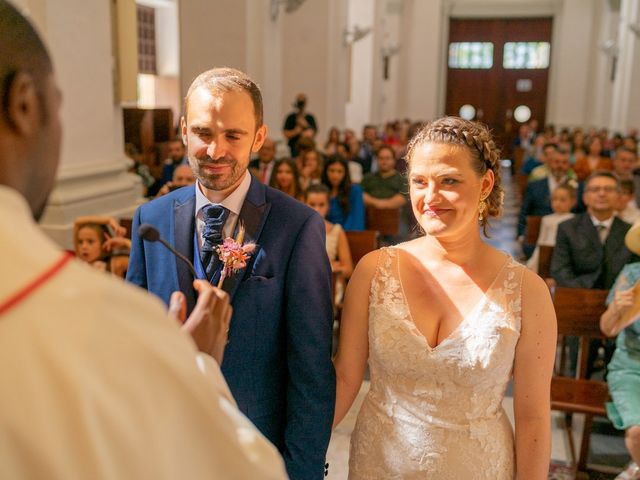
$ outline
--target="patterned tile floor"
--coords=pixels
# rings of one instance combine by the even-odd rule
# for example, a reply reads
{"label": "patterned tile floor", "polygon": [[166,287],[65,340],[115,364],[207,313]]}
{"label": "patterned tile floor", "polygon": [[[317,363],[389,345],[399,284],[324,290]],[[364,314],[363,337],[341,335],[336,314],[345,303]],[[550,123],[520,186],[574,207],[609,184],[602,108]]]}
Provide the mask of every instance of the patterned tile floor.
{"label": "patterned tile floor", "polygon": [[[609,423],[603,419],[595,419],[591,437],[591,444],[589,462],[593,464],[609,466],[612,473],[606,474],[590,472],[589,479],[614,479],[616,468],[618,472],[629,461],[622,436],[611,428]],[[516,240],[516,225],[519,208],[519,198],[507,168],[503,168],[503,180],[505,187],[505,205],[503,217],[491,222],[490,238],[486,239],[489,243],[517,258],[521,257],[521,249]],[[347,479],[350,435],[353,429],[358,411],[369,387],[365,381],[355,402],[344,421],[336,428],[331,439],[327,456],[330,466],[328,478],[334,480]],[[552,465],[549,478],[557,480],[573,479],[574,475],[568,469],[563,467],[570,458],[570,453],[566,434],[562,426],[564,416],[557,412],[552,412]],[[583,419],[582,415],[574,415],[574,443],[579,445],[582,431]],[[513,402],[511,397],[507,396],[502,404],[513,424]]]}

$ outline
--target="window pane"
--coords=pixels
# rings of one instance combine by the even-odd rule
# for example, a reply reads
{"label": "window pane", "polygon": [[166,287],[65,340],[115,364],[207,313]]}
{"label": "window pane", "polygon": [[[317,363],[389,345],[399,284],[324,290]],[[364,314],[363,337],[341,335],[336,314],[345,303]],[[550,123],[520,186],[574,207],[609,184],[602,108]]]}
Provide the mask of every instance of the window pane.
{"label": "window pane", "polygon": [[549,67],[550,49],[550,44],[547,42],[508,42],[504,44],[503,67],[506,69],[543,69]]}
{"label": "window pane", "polygon": [[448,64],[449,68],[480,69],[490,69],[493,64],[493,43],[489,42],[457,42],[449,44],[449,59]]}

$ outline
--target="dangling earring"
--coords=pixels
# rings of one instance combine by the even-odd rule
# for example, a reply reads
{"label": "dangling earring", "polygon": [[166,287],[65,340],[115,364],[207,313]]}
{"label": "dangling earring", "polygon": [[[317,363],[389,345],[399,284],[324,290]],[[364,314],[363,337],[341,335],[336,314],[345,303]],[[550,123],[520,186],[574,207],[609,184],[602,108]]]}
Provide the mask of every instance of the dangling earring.
{"label": "dangling earring", "polygon": [[487,205],[485,201],[485,197],[484,197],[479,201],[478,210],[478,221],[483,222],[485,215],[487,211]]}

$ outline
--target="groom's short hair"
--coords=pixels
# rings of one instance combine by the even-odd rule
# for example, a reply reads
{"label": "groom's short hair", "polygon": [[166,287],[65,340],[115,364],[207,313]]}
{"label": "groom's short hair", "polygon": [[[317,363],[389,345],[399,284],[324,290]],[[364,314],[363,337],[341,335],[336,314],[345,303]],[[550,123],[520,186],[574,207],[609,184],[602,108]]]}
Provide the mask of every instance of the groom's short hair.
{"label": "groom's short hair", "polygon": [[185,119],[187,119],[189,99],[195,90],[201,87],[207,88],[211,94],[217,94],[222,92],[239,91],[244,91],[249,94],[253,104],[256,123],[256,131],[263,123],[263,107],[262,96],[259,88],[255,82],[246,74],[236,69],[225,67],[220,68],[215,68],[204,72],[197,76],[189,88],[186,95],[184,105],[184,111]]}

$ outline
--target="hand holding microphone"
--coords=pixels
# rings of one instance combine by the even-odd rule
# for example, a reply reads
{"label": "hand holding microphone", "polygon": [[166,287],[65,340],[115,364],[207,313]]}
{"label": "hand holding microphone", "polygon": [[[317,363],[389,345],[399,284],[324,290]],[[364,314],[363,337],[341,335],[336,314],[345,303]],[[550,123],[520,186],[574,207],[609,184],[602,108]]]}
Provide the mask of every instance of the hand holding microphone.
{"label": "hand holding microphone", "polygon": [[161,238],[158,230],[148,224],[141,224],[138,229],[138,235],[146,241],[153,242],[158,241],[176,256],[187,264],[194,278],[193,286],[198,294],[197,302],[190,316],[186,319],[186,299],[184,293],[177,291],[171,295],[168,313],[181,325],[181,329],[189,333],[194,340],[199,350],[210,355],[220,364],[222,363],[224,349],[228,339],[229,325],[232,313],[232,308],[230,304],[228,294],[222,290],[214,287],[205,280],[197,279],[195,270],[190,260],[178,252],[169,244]]}

